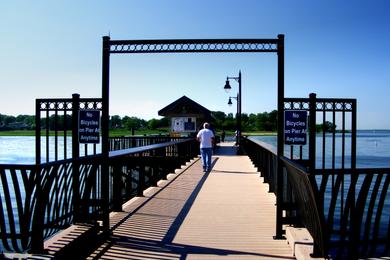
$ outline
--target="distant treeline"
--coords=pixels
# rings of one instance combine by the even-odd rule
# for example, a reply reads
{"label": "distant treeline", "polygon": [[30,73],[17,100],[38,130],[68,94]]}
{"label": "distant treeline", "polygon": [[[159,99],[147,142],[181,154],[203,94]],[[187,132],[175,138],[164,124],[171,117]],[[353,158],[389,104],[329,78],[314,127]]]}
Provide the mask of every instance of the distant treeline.
{"label": "distant treeline", "polygon": [[[146,120],[136,117],[113,115],[110,118],[110,129],[132,129],[136,130],[141,129],[148,129],[152,130],[169,127],[170,123],[168,118],[154,119]],[[277,111],[275,110],[269,113],[267,112],[256,114],[247,114],[243,113],[241,117],[243,131],[276,131],[276,119]],[[35,116],[29,115],[24,115],[12,116],[0,114],[0,130],[35,130]],[[220,111],[216,111],[211,113],[214,119],[211,123],[216,130],[221,130],[221,129],[234,131],[237,127],[236,122],[236,118],[232,113],[226,114]],[[47,124],[49,129],[50,130],[54,130],[57,123],[57,130],[72,130],[72,120],[70,115],[63,115],[55,117],[55,115],[52,115],[48,118],[41,118],[41,128],[46,129]]]}
{"label": "distant treeline", "polygon": [[[255,114],[251,113],[251,114],[242,113],[241,117],[242,131],[277,131],[277,110],[273,110],[272,112],[266,112]],[[236,117],[231,113],[227,114],[227,116],[224,112],[218,111],[216,112],[212,112],[212,115],[215,120],[213,123],[216,129],[233,130],[237,129],[237,124]]]}
{"label": "distant treeline", "polygon": [[[147,121],[136,117],[130,117],[126,116],[122,118],[118,114],[110,117],[110,128],[140,129],[148,129],[153,130],[161,128],[169,128],[170,123],[168,118],[156,119],[151,119]],[[269,113],[267,112],[256,114],[242,114],[241,118],[242,126],[242,131],[276,131],[276,125],[277,111],[275,110]],[[237,124],[236,117],[232,113],[226,114],[220,111],[212,112],[213,121],[209,123],[211,123],[214,129],[218,131],[223,129],[233,131],[237,129]]]}
{"label": "distant treeline", "polygon": [[[110,117],[110,128],[113,129],[119,128],[128,129],[152,129],[165,128],[169,127],[169,122],[168,118],[146,120],[135,117],[131,117],[127,116],[122,117],[115,115]],[[25,115],[11,116],[0,114],[0,131],[11,130],[35,130],[35,116],[29,115]],[[48,118],[41,118],[41,128],[46,129],[48,125],[49,130],[72,130],[72,119],[70,115],[60,115],[56,117],[55,115],[52,115]]]}
{"label": "distant treeline", "polygon": [[27,115],[10,116],[6,115],[0,114],[0,130],[31,130],[35,129],[35,116]]}
{"label": "distant treeline", "polygon": [[[130,130],[147,129],[154,130],[158,129],[169,128],[170,123],[168,118],[154,119],[146,120],[136,117],[113,115],[110,118],[110,129],[126,129]],[[241,115],[242,131],[277,131],[277,110],[272,110],[274,111],[255,114],[248,114],[244,113]],[[9,130],[35,130],[35,116],[29,115],[25,115],[11,116],[0,114],[0,131]],[[214,121],[210,122],[217,131],[221,130],[234,131],[237,127],[236,118],[232,113],[226,114],[221,111],[215,111],[211,113]],[[57,120],[54,115],[53,115],[48,118],[41,118],[41,128],[45,130],[47,124],[50,130],[55,130],[55,124],[57,124],[57,130],[72,130],[72,121],[70,115],[64,116],[57,116]],[[337,126],[327,121],[326,120],[325,124],[317,125],[317,131],[333,131]]]}

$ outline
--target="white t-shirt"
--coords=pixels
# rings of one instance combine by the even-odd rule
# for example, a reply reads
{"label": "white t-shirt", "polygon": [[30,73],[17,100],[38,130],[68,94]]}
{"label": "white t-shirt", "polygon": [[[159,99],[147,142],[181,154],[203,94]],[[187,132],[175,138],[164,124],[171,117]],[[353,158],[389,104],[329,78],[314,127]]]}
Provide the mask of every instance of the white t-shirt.
{"label": "white t-shirt", "polygon": [[197,139],[198,137],[200,141],[200,148],[212,148],[212,139],[214,136],[213,132],[209,129],[205,128],[201,130],[200,130],[197,135]]}

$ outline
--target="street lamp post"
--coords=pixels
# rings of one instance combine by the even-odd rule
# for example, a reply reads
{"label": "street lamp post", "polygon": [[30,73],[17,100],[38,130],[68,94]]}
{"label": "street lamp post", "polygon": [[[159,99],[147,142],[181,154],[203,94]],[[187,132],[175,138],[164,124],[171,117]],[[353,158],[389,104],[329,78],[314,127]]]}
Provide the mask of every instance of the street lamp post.
{"label": "street lamp post", "polygon": [[[233,102],[232,103],[232,99],[235,99],[236,101],[237,106],[236,121],[236,130],[240,129],[239,118],[238,120],[239,116],[238,117],[239,113],[239,104],[238,99],[239,101],[238,93],[236,97],[229,96],[228,105],[231,106],[232,106]],[[237,131],[236,138],[236,145],[240,144],[239,143],[238,137],[238,133]]]}
{"label": "street lamp post", "polygon": [[[241,146],[241,103],[241,71],[239,71],[239,76],[237,77],[227,77],[226,83],[224,87],[225,91],[228,92],[232,89],[231,88],[229,81],[231,79],[233,79],[237,81],[239,85],[239,88],[237,96],[238,97],[234,99],[237,99],[237,137],[238,153],[242,153]],[[229,97],[229,101],[230,105],[232,104],[231,99],[233,97]]]}

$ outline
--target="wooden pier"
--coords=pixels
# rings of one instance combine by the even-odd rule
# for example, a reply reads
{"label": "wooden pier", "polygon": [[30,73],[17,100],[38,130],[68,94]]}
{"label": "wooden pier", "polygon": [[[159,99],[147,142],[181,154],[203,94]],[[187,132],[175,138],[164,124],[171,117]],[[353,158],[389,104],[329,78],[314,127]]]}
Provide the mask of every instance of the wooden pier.
{"label": "wooden pier", "polygon": [[160,181],[157,187],[150,188],[144,192],[144,197],[137,197],[125,204],[123,212],[110,213],[112,233],[107,240],[102,241],[95,251],[87,256],[87,259],[217,259],[225,258],[236,259],[294,259],[292,252],[286,240],[274,240],[276,212],[274,193],[268,193],[268,184],[264,184],[258,173],[247,156],[237,156],[232,143],[224,143],[217,149],[213,159],[213,167],[211,172],[203,173],[200,159],[196,159],[183,168],[168,176],[168,180]]}
{"label": "wooden pier", "polygon": [[[312,256],[340,259],[356,259],[390,255],[389,195],[390,187],[390,168],[358,168],[356,148],[357,130],[357,99],[318,98],[314,92],[307,97],[287,98],[284,94],[284,34],[274,39],[231,39],[111,40],[109,36],[103,37],[102,54],[102,98],[80,98],[80,94],[73,94],[71,98],[35,99],[35,130],[36,164],[0,164],[0,233],[1,251],[22,254],[26,252],[48,258],[67,259],[205,259],[229,257],[233,259],[248,258],[291,259],[294,255],[286,240],[273,240],[274,236],[280,239],[288,237],[291,227],[304,227],[312,239]],[[278,94],[276,151],[263,142],[239,135],[239,142],[247,156],[238,156],[232,143],[221,146],[215,155],[212,171],[207,174],[202,172],[199,158],[181,167],[199,154],[199,145],[194,138],[152,136],[111,138],[109,101],[110,85],[110,54],[168,53],[212,53],[277,53]],[[98,143],[80,143],[79,136],[80,115],[89,110],[100,111],[101,127],[93,132],[102,134]],[[286,142],[285,127],[289,121],[285,114],[292,114],[303,110],[305,128],[297,130],[307,138],[298,143]],[[309,245],[307,237],[293,244],[296,256],[296,245]],[[317,125],[321,121],[324,128],[321,134],[317,133]],[[237,129],[241,129],[241,119],[237,116]],[[238,74],[239,90],[242,83]]]}

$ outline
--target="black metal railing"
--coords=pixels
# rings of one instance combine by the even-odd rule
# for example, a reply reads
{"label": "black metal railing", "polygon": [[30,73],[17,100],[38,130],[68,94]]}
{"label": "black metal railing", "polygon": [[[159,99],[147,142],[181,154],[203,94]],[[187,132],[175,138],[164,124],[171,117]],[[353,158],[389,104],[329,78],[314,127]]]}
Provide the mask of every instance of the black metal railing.
{"label": "black metal railing", "polygon": [[281,157],[286,170],[288,183],[292,189],[295,202],[295,207],[298,218],[300,222],[309,232],[313,238],[314,245],[313,250],[313,256],[326,256],[328,253],[327,245],[326,226],[324,219],[323,210],[319,208],[317,203],[318,201],[316,190],[313,190],[313,185],[310,180],[306,171],[306,168],[285,157]]}
{"label": "black metal railing", "polygon": [[13,251],[20,251],[30,246],[30,241],[32,222],[32,215],[33,207],[37,204],[34,199],[34,195],[37,191],[37,187],[40,182],[35,181],[37,174],[36,168],[32,165],[0,165],[1,188],[0,193],[0,225],[2,245],[2,250]]}
{"label": "black metal railing", "polygon": [[165,179],[167,174],[173,171],[199,154],[199,149],[196,140],[192,138],[175,141],[153,144],[140,147],[129,148],[122,150],[111,151],[109,155],[110,159],[110,174],[112,177],[113,187],[115,187],[110,195],[110,208],[113,210],[122,210],[122,203],[137,195],[142,197],[144,189],[151,186],[156,186],[158,180]]}
{"label": "black metal railing", "polygon": [[75,164],[75,160],[69,159],[37,165],[0,165],[0,175],[1,179],[0,188],[0,219],[1,251],[22,252],[32,248],[36,251],[42,251],[44,239],[49,237],[60,230],[69,226],[74,220],[73,190],[72,185],[74,177],[73,172],[74,165],[79,166],[80,190],[79,194],[91,194],[89,183],[96,181],[90,177],[97,175],[99,159],[96,156],[88,158],[86,157],[78,160]]}
{"label": "black metal railing", "polygon": [[337,258],[346,258],[353,259],[377,256],[388,256],[390,252],[390,194],[389,190],[390,176],[390,168],[376,168],[362,169],[339,169],[317,170],[315,176],[319,187],[318,196],[318,205],[323,205],[324,212],[329,244],[332,251],[331,254]]}
{"label": "black metal railing", "polygon": [[[102,176],[101,166],[102,158],[100,154],[33,165],[0,165],[0,251],[13,252],[42,252],[44,240],[73,223],[96,223],[102,218],[103,210],[101,186]],[[199,154],[199,149],[195,139],[187,139],[110,152],[109,161],[110,191],[109,206],[110,210],[121,210],[122,203],[137,195],[142,195],[142,191],[148,187],[156,185],[157,181]]]}
{"label": "black metal railing", "polygon": [[144,146],[150,145],[167,142],[183,140],[189,138],[183,137],[172,137],[165,135],[158,135],[154,136],[130,136],[110,137],[109,140],[109,145],[110,151],[122,150],[125,149]]}
{"label": "black metal railing", "polygon": [[260,173],[260,176],[264,178],[264,182],[269,184],[269,192],[273,192],[276,196],[277,194],[277,157],[276,148],[264,142],[258,141],[254,141],[250,139],[244,137],[241,141],[246,152]]}
{"label": "black metal railing", "polygon": [[[242,142],[245,151],[252,161],[255,166],[257,167],[261,177],[263,177],[264,182],[269,184],[269,192],[273,192],[277,197],[280,195],[281,206],[284,211],[281,215],[277,221],[280,223],[293,225],[298,223],[296,213],[294,209],[295,205],[294,197],[292,191],[291,186],[288,181],[286,171],[283,171],[282,178],[283,188],[278,195],[278,174],[277,170],[278,164],[278,158],[277,154],[276,147],[264,142],[257,140],[255,141],[243,136],[241,143]],[[301,161],[299,158],[297,160]]]}
{"label": "black metal railing", "polygon": [[[330,255],[338,259],[356,259],[360,257],[385,256],[390,255],[390,194],[389,190],[390,176],[390,168],[358,169],[345,168],[337,169],[317,169],[312,177],[309,169],[300,159],[292,160],[281,156],[284,168],[283,173],[284,183],[282,196],[285,210],[282,222],[288,224],[293,224],[306,227],[314,239],[314,254],[325,256]],[[273,147],[263,142],[243,138],[244,149],[264,178],[265,182],[269,183],[271,191],[278,195],[274,190],[277,180],[277,173],[276,166],[277,156]]]}

